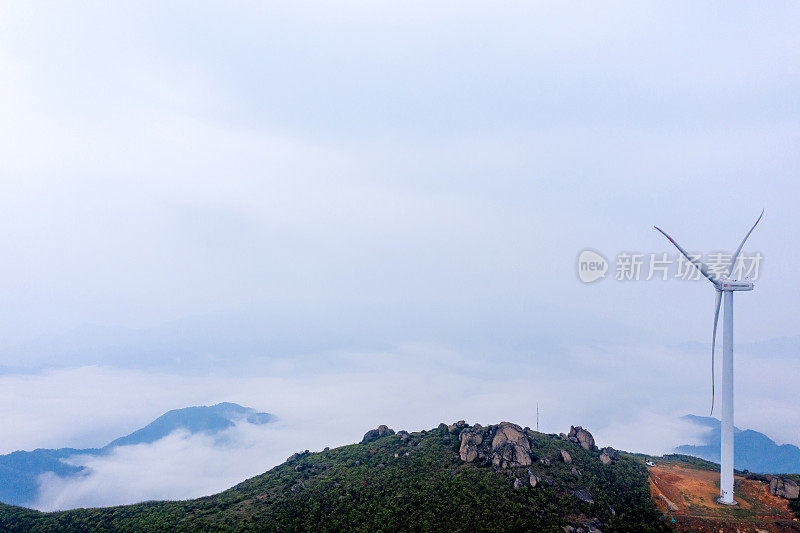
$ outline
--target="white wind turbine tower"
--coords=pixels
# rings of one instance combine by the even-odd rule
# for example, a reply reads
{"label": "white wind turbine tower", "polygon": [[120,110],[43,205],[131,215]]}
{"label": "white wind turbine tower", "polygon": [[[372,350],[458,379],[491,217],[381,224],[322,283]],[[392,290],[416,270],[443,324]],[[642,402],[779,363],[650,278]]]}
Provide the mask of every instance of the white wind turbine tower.
{"label": "white wind turbine tower", "polygon": [[[720,277],[710,273],[708,267],[697,259],[692,257],[671,237],[661,229],[653,226],[660,232],[714,285],[716,293],[711,352],[712,370],[712,414],[714,403],[714,353],[721,298],[724,293],[722,386],[721,403],[721,450],[720,473],[720,493],[719,502],[728,505],[736,505],[733,495],[734,476],[733,471],[734,456],[733,443],[734,414],[733,395],[733,291],[752,291],[754,286],[752,282],[732,280],[724,275]],[[747,239],[763,216],[764,210],[750,229],[733,255],[727,270],[728,275],[732,275],[738,257]]]}

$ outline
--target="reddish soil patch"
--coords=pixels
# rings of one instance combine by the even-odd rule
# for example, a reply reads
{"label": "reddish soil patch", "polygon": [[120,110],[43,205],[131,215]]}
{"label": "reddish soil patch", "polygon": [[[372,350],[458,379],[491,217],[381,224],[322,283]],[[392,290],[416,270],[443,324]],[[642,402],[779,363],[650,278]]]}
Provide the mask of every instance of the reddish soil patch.
{"label": "reddish soil patch", "polygon": [[715,499],[719,494],[719,472],[694,468],[677,462],[662,462],[653,467],[649,467],[651,495],[658,508],[679,531],[724,532],[800,532],[800,524],[789,509],[787,501],[770,494],[767,484],[736,476],[734,490],[738,506],[728,507],[716,503]]}

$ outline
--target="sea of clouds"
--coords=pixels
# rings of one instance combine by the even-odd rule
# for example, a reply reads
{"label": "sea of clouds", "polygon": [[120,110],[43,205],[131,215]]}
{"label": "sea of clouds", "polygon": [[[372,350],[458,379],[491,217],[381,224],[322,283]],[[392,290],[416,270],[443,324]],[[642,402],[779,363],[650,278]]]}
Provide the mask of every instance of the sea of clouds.
{"label": "sea of clouds", "polygon": [[[120,447],[108,456],[72,456],[67,461],[87,467],[87,475],[70,478],[42,475],[39,498],[30,506],[43,510],[112,505],[155,499],[186,499],[215,493],[279,464],[292,452],[358,442],[365,431],[384,423],[395,429],[420,430],[460,419],[487,424],[507,420],[535,428],[538,402],[541,431],[557,433],[568,430],[571,424],[587,427],[601,446],[651,453],[668,453],[676,444],[700,442],[702,431],[678,418],[685,413],[705,414],[710,402],[707,358],[679,349],[656,350],[627,346],[588,348],[562,353],[491,359],[469,356],[431,346],[414,345],[386,352],[325,354],[323,366],[319,356],[253,361],[238,373],[191,375],[93,366],[0,376],[0,414],[7,430],[0,432],[0,452],[40,447],[97,446],[139,428],[169,409],[228,401],[276,414],[278,421],[261,426],[241,423],[217,436],[176,432],[154,443]],[[786,406],[784,392],[800,379],[779,362],[741,358],[736,371],[748,377],[737,382],[737,425],[765,431],[778,441],[800,444],[792,430],[800,425],[800,415]]]}

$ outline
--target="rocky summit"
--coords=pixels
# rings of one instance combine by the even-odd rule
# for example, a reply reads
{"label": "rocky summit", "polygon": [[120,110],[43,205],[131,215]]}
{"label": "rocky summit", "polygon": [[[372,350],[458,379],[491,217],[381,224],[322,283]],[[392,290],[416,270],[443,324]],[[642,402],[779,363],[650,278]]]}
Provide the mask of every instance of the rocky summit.
{"label": "rocky summit", "polygon": [[462,461],[469,462],[489,463],[502,468],[511,468],[528,466],[532,464],[530,442],[520,426],[507,422],[502,422],[496,426],[482,427],[478,424],[471,428],[464,429],[460,435],[460,442],[459,453]]}

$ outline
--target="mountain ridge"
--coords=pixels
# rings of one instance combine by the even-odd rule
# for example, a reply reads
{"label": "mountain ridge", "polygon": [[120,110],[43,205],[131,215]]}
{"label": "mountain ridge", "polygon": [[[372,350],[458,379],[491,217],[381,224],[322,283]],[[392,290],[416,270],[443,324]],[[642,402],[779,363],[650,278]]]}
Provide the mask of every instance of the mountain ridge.
{"label": "mountain ridge", "polygon": [[[736,469],[766,474],[773,474],[800,473],[800,448],[791,444],[779,445],[765,434],[753,430],[734,427],[734,465]],[[681,445],[674,448],[675,452],[693,456],[718,463],[720,459],[720,441],[721,435],[720,422],[717,418],[692,415],[684,415],[682,419],[707,428],[709,432],[703,445]]]}
{"label": "mountain ridge", "polygon": [[47,472],[52,472],[60,477],[69,477],[86,473],[85,467],[72,465],[63,461],[69,457],[79,455],[101,455],[109,453],[121,446],[153,443],[177,430],[185,430],[192,434],[201,433],[214,435],[234,426],[236,422],[243,421],[254,424],[265,424],[275,420],[274,415],[249,408],[231,402],[223,402],[210,406],[195,406],[170,410],[163,414],[147,425],[125,436],[118,438],[99,448],[62,448],[54,449],[40,448],[30,451],[19,450],[8,454],[0,455],[0,476],[4,480],[0,487],[0,502],[16,505],[30,505],[35,501],[39,490],[39,476]]}
{"label": "mountain ridge", "polygon": [[568,437],[541,433],[506,422],[485,427],[460,422],[418,432],[392,431],[384,426],[368,432],[361,442],[319,452],[302,451],[292,455],[283,463],[220,493],[194,500],[153,502],[107,508],[83,509],[51,513],[0,505],[0,529],[7,531],[293,531],[575,531],[669,531],[651,500],[647,471],[642,460],[607,448],[597,449],[589,432],[575,427]]}

